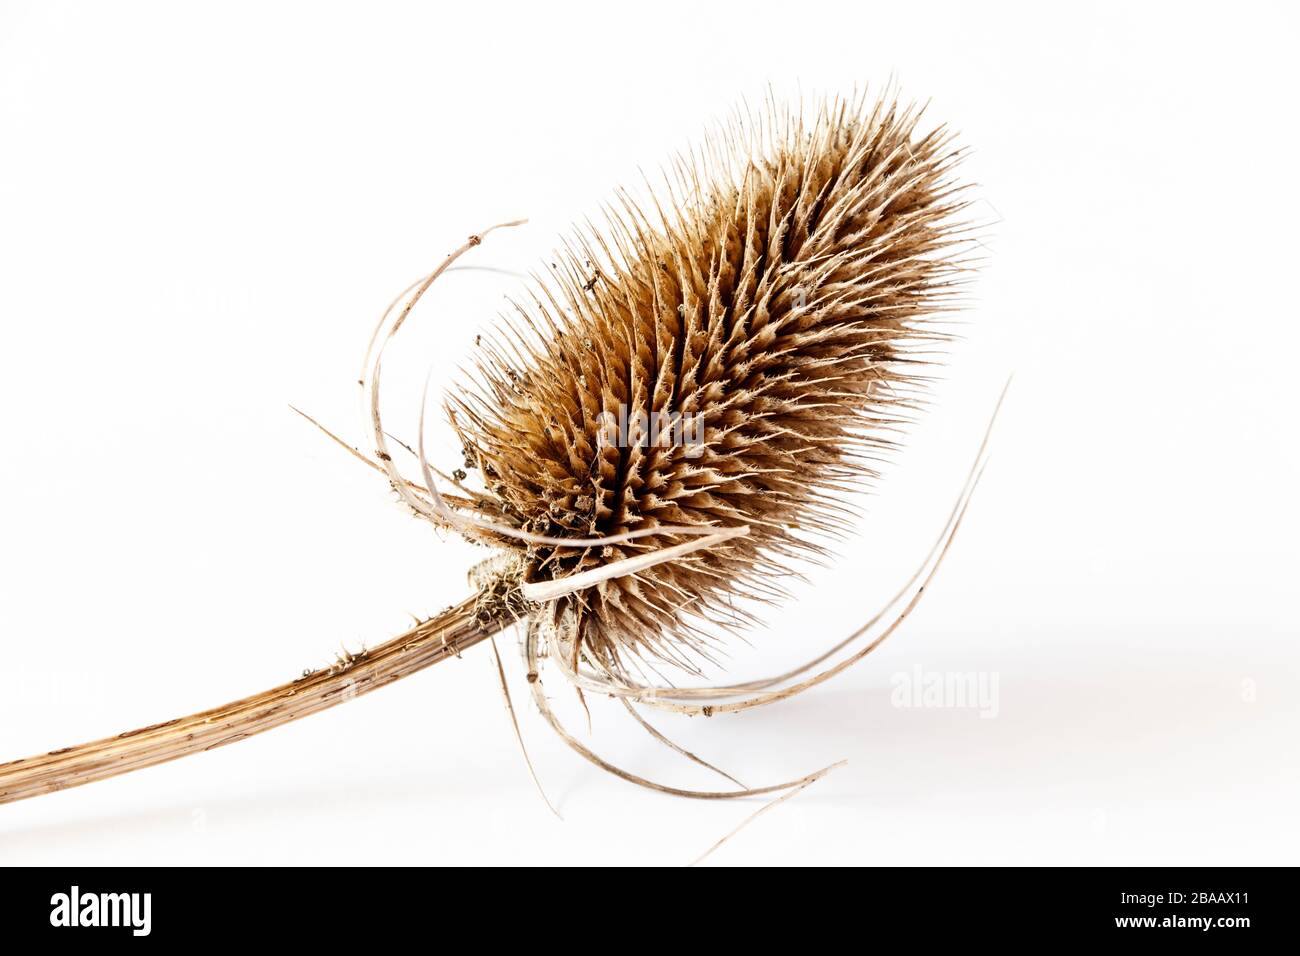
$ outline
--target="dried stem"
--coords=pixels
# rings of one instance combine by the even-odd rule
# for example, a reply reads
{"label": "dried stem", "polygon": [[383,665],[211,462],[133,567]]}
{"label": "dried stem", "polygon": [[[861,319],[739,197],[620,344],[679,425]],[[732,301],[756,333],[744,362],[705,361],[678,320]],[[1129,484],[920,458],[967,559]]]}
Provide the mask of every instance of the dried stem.
{"label": "dried stem", "polygon": [[100,740],[0,765],[0,804],[15,801],[100,780],[229,744],[318,712],[384,686],[448,658],[488,638],[511,622],[505,615],[484,614],[483,598],[477,595],[373,649],[349,657],[334,666],[264,692],[219,707]]}

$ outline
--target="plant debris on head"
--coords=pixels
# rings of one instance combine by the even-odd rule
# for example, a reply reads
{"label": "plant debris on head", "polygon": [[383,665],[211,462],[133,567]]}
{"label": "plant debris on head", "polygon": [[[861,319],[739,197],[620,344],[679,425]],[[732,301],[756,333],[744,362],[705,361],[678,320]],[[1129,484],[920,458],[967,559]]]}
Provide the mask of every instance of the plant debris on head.
{"label": "plant debris on head", "polygon": [[[861,100],[826,103],[809,123],[787,114],[736,124],[700,158],[677,162],[667,195],[650,216],[623,194],[603,231],[588,227],[560,257],[540,296],[506,320],[500,343],[484,346],[479,387],[450,401],[449,413],[488,489],[477,508],[491,520],[539,535],[586,538],[671,526],[750,527],[749,533],[638,573],[606,580],[556,602],[557,612],[577,614],[580,655],[606,672],[621,676],[633,662],[671,663],[695,671],[695,657],[709,658],[705,620],[726,627],[734,618],[733,597],[771,599],[789,558],[818,554],[817,536],[846,529],[843,493],[869,483],[918,397],[928,350],[945,337],[933,321],[947,311],[966,263],[952,253],[962,242],[954,214],[965,206],[949,173],[961,154],[943,128],[920,132],[918,109]],[[528,544],[480,535],[524,553],[530,578],[557,579],[675,543],[671,536],[652,535],[603,547]],[[689,422],[697,441],[682,442],[682,428],[647,434],[646,423]]]}

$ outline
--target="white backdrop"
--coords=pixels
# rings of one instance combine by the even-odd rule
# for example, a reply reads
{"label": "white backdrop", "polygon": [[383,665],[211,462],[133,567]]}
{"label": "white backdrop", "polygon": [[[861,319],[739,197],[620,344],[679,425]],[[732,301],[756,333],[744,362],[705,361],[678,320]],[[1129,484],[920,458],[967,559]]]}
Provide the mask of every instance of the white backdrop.
{"label": "white backdrop", "polygon": [[[867,507],[859,535],[733,656],[737,675],[805,658],[851,629],[908,576],[942,523],[1005,376],[1016,373],[988,472],[948,563],[904,629],[850,673],[796,700],[733,718],[658,720],[661,730],[752,784],[788,779],[845,757],[848,765],[756,821],[711,857],[713,863],[1296,863],[1297,704],[1295,307],[1286,305],[1296,255],[1295,9],[1280,5],[1105,6],[696,3],[557,5],[3,4],[0,18],[0,761],[151,723],[270,687],[465,596],[464,569],[482,554],[404,515],[383,483],[289,412],[290,401],[359,441],[356,376],[369,327],[387,300],[475,229],[524,215],[530,226],[491,238],[471,263],[526,272],[620,185],[635,186],[742,100],[842,92],[895,80],[970,144],[989,261],[933,410]],[[552,817],[527,779],[486,648],[319,716],[215,753],[0,809],[0,861],[8,863],[687,863],[762,804],[697,803],[642,792],[586,764],[554,738],[528,704],[512,635],[500,639],[532,758],[564,821]],[[516,282],[493,272],[450,275],[395,351],[389,372],[393,429],[410,436],[425,368],[447,387]],[[714,783],[597,700],[592,744],[637,771],[689,787]],[[971,708],[894,707],[897,674],[996,677],[996,716]],[[440,419],[429,440],[446,461],[455,449]],[[572,699],[554,676],[547,687],[570,716]]]}

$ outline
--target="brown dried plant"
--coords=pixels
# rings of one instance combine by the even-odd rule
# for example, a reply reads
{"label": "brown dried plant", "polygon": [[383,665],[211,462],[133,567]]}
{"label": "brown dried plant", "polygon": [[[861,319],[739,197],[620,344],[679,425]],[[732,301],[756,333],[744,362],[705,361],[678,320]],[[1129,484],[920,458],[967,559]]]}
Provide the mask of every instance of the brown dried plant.
{"label": "brown dried plant", "polygon": [[474,596],[387,643],[265,693],[181,719],[0,766],[0,803],[66,788],[230,743],[366,693],[470,647],[517,621],[525,626],[523,650],[534,702],[560,735],[588,759],[632,782],[684,796],[723,798],[799,788],[826,772],[766,787],[716,791],[682,790],[648,781],[604,761],[564,729],[541,690],[542,659],[551,660],[578,690],[614,696],[654,737],[710,770],[644,720],[636,705],[689,714],[733,712],[791,696],[840,672],[879,645],[915,607],[952,541],[978,477],[984,446],[939,539],[907,585],[862,628],[802,667],[766,680],[682,688],[666,673],[697,677],[716,662],[718,641],[754,617],[750,608],[785,596],[775,581],[799,559],[818,559],[827,539],[852,530],[851,495],[871,485],[924,399],[928,371],[946,338],[943,326],[970,269],[961,185],[951,175],[962,154],[943,127],[921,131],[921,109],[866,95],[823,103],[810,120],[771,108],[760,117],[742,113],[697,154],[672,163],[665,190],[645,205],[620,192],[600,228],[588,224],[568,242],[529,303],[517,303],[494,341],[483,343],[475,383],[449,400],[446,411],[483,486],[472,490],[458,468],[445,494],[425,454],[423,410],[417,447],[419,481],[399,472],[381,419],[379,398],[383,352],[432,283],[492,230],[474,236],[392,302],[372,336],[363,372],[375,458],[348,449],[383,474],[416,515],[502,552],[471,574]]}

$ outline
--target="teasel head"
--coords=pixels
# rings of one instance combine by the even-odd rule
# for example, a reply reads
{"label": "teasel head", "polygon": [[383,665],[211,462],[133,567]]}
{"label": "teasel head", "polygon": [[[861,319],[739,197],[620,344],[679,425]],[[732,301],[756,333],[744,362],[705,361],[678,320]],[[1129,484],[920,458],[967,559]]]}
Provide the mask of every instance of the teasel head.
{"label": "teasel head", "polygon": [[[599,224],[580,227],[489,337],[481,338],[471,380],[448,390],[444,410],[481,485],[436,473],[425,452],[424,409],[416,445],[417,477],[399,471],[380,404],[382,357],[431,285],[493,230],[477,233],[393,301],[372,334],[361,377],[374,456],[348,449],[381,473],[417,516],[499,551],[471,574],[474,596],[372,650],[258,695],[198,714],[0,767],[0,803],[83,783],[235,741],[362,694],[459,653],[513,623],[525,624],[523,648],[534,703],[569,745],[597,764],[633,782],[678,795],[718,798],[799,788],[822,773],[766,787],[703,791],[667,787],[623,770],[598,756],[563,728],[541,688],[542,649],[577,689],[611,695],[657,738],[698,763],[643,720],[637,707],[704,715],[734,712],[793,696],[850,667],[895,631],[919,600],[957,532],[978,476],[988,437],[937,541],[906,586],[860,629],[791,672],[744,683],[716,683],[720,652],[733,633],[755,622],[754,610],[785,595],[778,581],[802,562],[823,560],[829,541],[852,533],[856,497],[873,487],[920,409],[972,267],[965,187],[955,174],[963,153],[944,126],[926,126],[921,107],[865,95],[826,101],[808,115],[777,110],[739,114],[697,152],[670,165],[664,186],[642,200],[620,191]],[[705,685],[680,686],[677,677],[707,674]]]}
{"label": "teasel head", "polygon": [[[590,539],[663,528],[747,529],[749,533],[556,599],[549,612],[573,617],[579,656],[619,679],[643,664],[699,671],[744,607],[779,598],[792,562],[821,557],[827,537],[851,532],[850,496],[872,485],[925,394],[926,373],[946,335],[941,325],[969,268],[961,233],[962,187],[952,175],[962,152],[943,128],[921,129],[921,110],[891,100],[826,102],[808,121],[786,112],[736,121],[698,155],[676,162],[660,195],[639,203],[623,193],[598,226],[578,230],[531,301],[515,303],[492,347],[483,348],[473,388],[453,391],[448,411],[488,489],[479,509],[496,521],[553,537]],[[520,550],[529,580],[558,580],[682,542],[670,532],[600,546],[553,546],[497,538],[493,543]]]}

